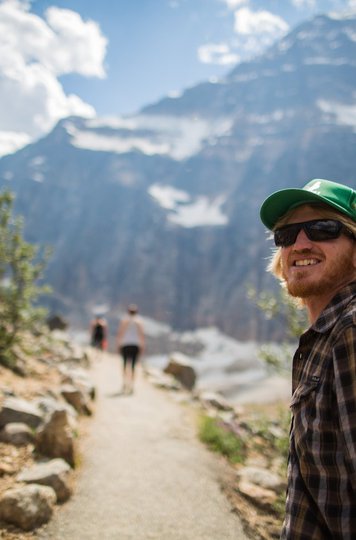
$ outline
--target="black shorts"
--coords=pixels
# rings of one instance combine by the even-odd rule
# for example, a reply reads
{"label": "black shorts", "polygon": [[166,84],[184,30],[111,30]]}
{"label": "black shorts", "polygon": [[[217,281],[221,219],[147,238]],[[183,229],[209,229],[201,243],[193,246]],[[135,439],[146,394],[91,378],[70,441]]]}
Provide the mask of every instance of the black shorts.
{"label": "black shorts", "polygon": [[140,350],[138,346],[136,345],[126,345],[122,347],[121,347],[120,351],[123,358],[124,366],[125,368],[128,361],[129,363],[130,361],[133,370],[135,367]]}

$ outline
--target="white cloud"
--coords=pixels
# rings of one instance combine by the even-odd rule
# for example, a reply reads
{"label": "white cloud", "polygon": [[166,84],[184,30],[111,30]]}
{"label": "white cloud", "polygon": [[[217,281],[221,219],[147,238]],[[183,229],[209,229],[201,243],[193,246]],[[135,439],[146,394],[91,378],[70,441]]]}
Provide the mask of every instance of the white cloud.
{"label": "white cloud", "polygon": [[347,7],[351,9],[353,12],[356,8],[356,0],[348,0],[347,5]]}
{"label": "white cloud", "polygon": [[243,7],[234,12],[235,23],[234,21],[234,28],[236,35],[235,40],[233,45],[235,50],[239,51],[244,58],[251,57],[261,53],[278,39],[285,35],[289,28],[288,23],[280,17],[268,11],[262,10],[254,11],[247,7]]}
{"label": "white cloud", "polygon": [[281,17],[265,10],[253,10],[248,7],[249,0],[223,0],[230,9],[234,10],[234,38],[225,43],[209,43],[198,48],[198,57],[201,62],[206,64],[210,63],[224,65],[236,64],[243,60],[248,59],[262,52],[285,34],[289,29],[288,23]]}
{"label": "white cloud", "polygon": [[292,4],[298,8],[304,9],[305,8],[315,8],[316,6],[316,0],[292,0]]}
{"label": "white cloud", "polygon": [[224,43],[218,44],[209,44],[199,47],[198,52],[198,57],[201,62],[209,64],[211,63],[223,65],[229,65],[238,63],[240,60],[240,56],[235,53],[231,51],[229,45]]}
{"label": "white cloud", "polygon": [[229,8],[233,10],[240,6],[245,5],[249,3],[249,0],[224,0],[226,4]]}
{"label": "white cloud", "polygon": [[55,34],[54,45],[54,49],[49,56],[50,67],[55,70],[57,74],[64,73],[75,72],[87,76],[105,77],[105,72],[103,65],[106,51],[107,39],[101,34],[99,26],[95,22],[91,21],[84,22],[78,13],[65,9],[60,9],[56,7],[50,7],[46,12],[46,18],[49,26]]}
{"label": "white cloud", "polygon": [[15,152],[15,151],[24,146],[30,142],[30,138],[27,133],[13,132],[8,132],[4,131],[0,133],[0,146],[1,152],[0,156],[3,155]]}
{"label": "white cloud", "polygon": [[66,95],[57,77],[66,73],[76,73],[86,76],[105,77],[103,64],[106,52],[107,41],[94,21],[84,21],[76,12],[52,7],[45,12],[45,20],[30,12],[30,5],[22,0],[3,0],[0,4],[0,68],[2,76],[0,80],[0,155],[3,155],[27,142],[44,134],[61,118],[69,115],[94,116],[96,110],[76,95]]}

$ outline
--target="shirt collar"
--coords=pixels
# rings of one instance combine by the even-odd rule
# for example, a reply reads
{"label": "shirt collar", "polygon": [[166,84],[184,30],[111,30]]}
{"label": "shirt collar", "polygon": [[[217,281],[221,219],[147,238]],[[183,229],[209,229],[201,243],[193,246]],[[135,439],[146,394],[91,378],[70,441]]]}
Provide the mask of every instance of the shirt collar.
{"label": "shirt collar", "polygon": [[339,317],[345,308],[356,296],[356,280],[345,287],[335,295],[331,301],[327,306],[322,312],[319,317],[316,321],[310,328],[317,332],[322,333],[328,331],[332,327],[333,327]]}

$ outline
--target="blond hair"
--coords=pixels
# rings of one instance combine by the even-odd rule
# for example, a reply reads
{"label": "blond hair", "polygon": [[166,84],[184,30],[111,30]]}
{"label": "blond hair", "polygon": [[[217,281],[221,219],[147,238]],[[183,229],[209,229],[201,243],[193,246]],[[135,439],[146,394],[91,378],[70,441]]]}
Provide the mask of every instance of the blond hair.
{"label": "blond hair", "polygon": [[[356,239],[356,222],[345,214],[343,214],[330,206],[322,203],[312,203],[313,208],[317,209],[322,219],[332,219],[337,220],[353,233]],[[267,267],[267,270],[284,283],[281,261],[281,249],[280,247],[274,250]],[[273,230],[275,230],[287,224],[295,209],[296,208],[292,208],[278,220]]]}

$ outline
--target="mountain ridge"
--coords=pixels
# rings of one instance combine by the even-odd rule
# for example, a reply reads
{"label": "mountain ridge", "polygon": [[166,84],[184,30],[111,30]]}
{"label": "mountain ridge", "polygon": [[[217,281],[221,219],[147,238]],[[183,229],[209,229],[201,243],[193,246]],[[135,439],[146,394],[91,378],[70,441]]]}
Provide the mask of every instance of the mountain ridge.
{"label": "mountain ridge", "polygon": [[[162,100],[129,117],[108,120],[71,118],[61,120],[49,135],[0,161],[0,175],[6,185],[17,194],[16,209],[25,216],[27,238],[31,241],[53,244],[55,251],[46,275],[55,291],[50,307],[70,315],[76,324],[84,324],[97,305],[108,304],[108,315],[114,318],[131,301],[138,303],[143,313],[180,330],[214,325],[235,338],[262,340],[281,335],[277,323],[268,322],[247,297],[247,288],[252,285],[257,291],[278,286],[264,269],[271,246],[258,216],[260,204],[270,192],[290,185],[301,186],[312,178],[324,177],[354,186],[356,182],[355,152],[356,110],[353,104],[355,82],[356,18],[340,20],[319,16],[294,30],[260,57],[237,67],[218,84],[204,83],[188,90],[179,98]],[[314,55],[320,52],[319,35],[323,36],[323,57]]]}

